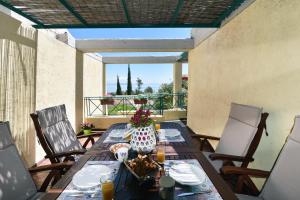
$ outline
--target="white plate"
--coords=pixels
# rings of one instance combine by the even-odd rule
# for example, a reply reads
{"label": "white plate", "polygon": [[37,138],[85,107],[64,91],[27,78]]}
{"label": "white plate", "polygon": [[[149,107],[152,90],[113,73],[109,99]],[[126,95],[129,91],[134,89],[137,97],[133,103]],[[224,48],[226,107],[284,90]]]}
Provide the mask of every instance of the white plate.
{"label": "white plate", "polygon": [[174,180],[183,185],[191,185],[191,186],[195,185],[199,185],[205,182],[206,176],[205,172],[202,169],[195,165],[186,163],[183,163],[181,164],[174,165],[170,168],[169,173],[169,174]]}
{"label": "white plate", "polygon": [[164,131],[165,137],[167,137],[171,138],[180,136],[180,132],[176,129],[163,129]]}
{"label": "white plate", "polygon": [[109,134],[109,137],[112,138],[119,139],[123,138],[125,131],[125,129],[116,129],[112,130]]}
{"label": "white plate", "polygon": [[74,186],[78,189],[85,190],[92,189],[92,188],[100,186],[100,180],[102,176],[104,176],[108,175],[112,173],[112,170],[108,167],[104,165],[91,165],[86,167],[85,167],[76,173],[73,177],[72,182]]}
{"label": "white plate", "polygon": [[131,147],[131,145],[127,143],[119,143],[115,144],[111,146],[110,146],[109,150],[113,153],[114,153],[120,148],[124,147],[128,148],[128,151]]}

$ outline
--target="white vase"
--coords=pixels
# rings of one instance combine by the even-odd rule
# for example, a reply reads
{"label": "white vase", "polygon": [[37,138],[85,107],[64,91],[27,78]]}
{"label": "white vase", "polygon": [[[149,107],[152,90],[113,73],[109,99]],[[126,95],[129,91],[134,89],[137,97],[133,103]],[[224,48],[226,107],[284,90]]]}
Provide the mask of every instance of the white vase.
{"label": "white vase", "polygon": [[131,140],[130,143],[133,150],[144,153],[148,153],[155,149],[156,143],[156,139],[155,132],[152,124],[151,126],[143,127],[139,127],[134,129],[134,131],[131,136]]}

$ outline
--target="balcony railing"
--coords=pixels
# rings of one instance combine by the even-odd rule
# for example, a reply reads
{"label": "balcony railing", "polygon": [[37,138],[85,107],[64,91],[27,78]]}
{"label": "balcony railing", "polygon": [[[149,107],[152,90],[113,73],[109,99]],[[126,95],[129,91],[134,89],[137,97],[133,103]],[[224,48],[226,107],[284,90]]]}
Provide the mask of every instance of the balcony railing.
{"label": "balcony railing", "polygon": [[152,110],[151,111],[153,115],[163,115],[164,110],[178,109],[182,110],[186,110],[187,100],[187,93],[175,93],[173,94],[161,93],[158,94],[140,95],[119,95],[115,96],[95,97],[84,97],[84,112],[87,117],[93,116],[97,116],[120,115],[125,116],[134,114],[135,110],[140,108]]}

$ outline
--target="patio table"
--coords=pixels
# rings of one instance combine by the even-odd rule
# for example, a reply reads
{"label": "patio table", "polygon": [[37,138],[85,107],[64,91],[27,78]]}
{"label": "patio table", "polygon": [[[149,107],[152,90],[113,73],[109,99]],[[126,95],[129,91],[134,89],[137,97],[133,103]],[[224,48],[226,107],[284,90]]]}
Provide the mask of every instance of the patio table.
{"label": "patio table", "polygon": [[[180,122],[165,122],[161,124],[161,128],[174,128],[178,129],[185,140],[184,142],[164,142],[165,148],[166,160],[179,161],[198,162],[205,172],[213,188],[213,192],[223,199],[233,200],[237,198],[230,188],[205,157],[199,149],[199,146],[193,142],[188,129]],[[113,124],[84,156],[82,156],[74,165],[53,187],[44,197],[43,199],[56,199],[64,190],[71,183],[73,175],[77,172],[89,161],[104,161],[115,160],[114,156],[108,149],[114,143],[103,143],[103,142],[109,134],[111,130],[116,129],[125,128],[126,124]],[[149,199],[153,200],[160,199],[158,193],[158,177],[154,188],[146,190],[141,189],[134,177],[127,169],[125,165],[121,164],[117,175],[114,182],[115,188],[115,199],[129,200],[130,199]],[[209,198],[209,195],[193,195],[195,196],[190,196],[178,198],[179,199],[215,199],[213,198]],[[152,155],[155,160],[155,153]]]}

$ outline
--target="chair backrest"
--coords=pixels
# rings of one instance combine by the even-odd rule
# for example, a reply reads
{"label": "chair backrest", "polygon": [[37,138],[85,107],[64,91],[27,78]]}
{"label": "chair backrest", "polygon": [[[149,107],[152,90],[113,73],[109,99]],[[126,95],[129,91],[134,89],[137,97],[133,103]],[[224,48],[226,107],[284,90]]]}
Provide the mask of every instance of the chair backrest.
{"label": "chair backrest", "polygon": [[[36,112],[37,117],[39,124],[40,129],[43,135],[47,142],[47,144],[53,153],[59,153],[83,149],[82,145],[81,145],[76,136],[75,132],[70,123],[67,117],[65,105],[60,105],[58,106],[50,107]],[[44,147],[46,145],[43,145],[43,149]],[[41,138],[40,141],[42,143]],[[45,148],[46,154],[47,152]]]}
{"label": "chair backrest", "polygon": [[300,184],[300,158],[299,154],[300,150],[300,116],[296,116],[293,129],[281,151],[275,163],[271,173],[263,188],[263,189],[260,195],[265,200],[280,200],[285,199],[294,200],[298,200],[300,196],[300,192],[299,188]]}
{"label": "chair backrest", "polygon": [[[219,143],[216,149],[216,153],[227,154],[239,156],[246,156],[250,145],[258,130],[258,126],[261,120],[262,108],[246,105],[232,103],[228,121],[227,122],[224,129]],[[242,163],[235,163],[240,166]]]}
{"label": "chair backrest", "polygon": [[12,138],[8,122],[0,122],[0,200],[11,199],[17,199],[21,200],[30,198],[37,193],[37,189],[33,181],[31,176],[25,166],[21,158],[20,157]]}

